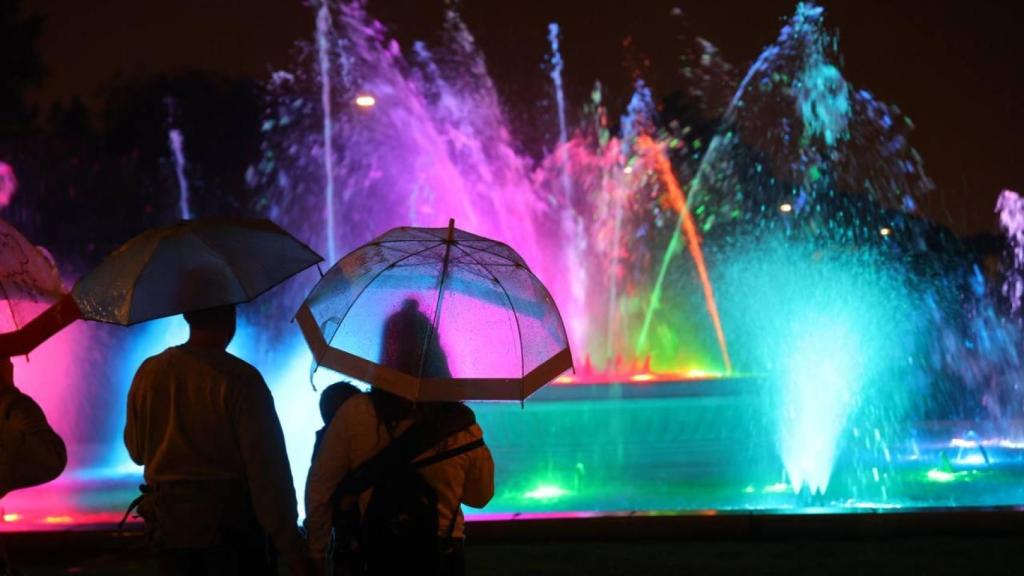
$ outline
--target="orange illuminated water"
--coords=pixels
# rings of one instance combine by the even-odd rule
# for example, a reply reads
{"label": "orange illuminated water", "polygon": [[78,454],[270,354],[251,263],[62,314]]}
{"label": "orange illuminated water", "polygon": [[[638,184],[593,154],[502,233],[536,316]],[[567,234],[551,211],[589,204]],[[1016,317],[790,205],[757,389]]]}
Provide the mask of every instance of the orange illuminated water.
{"label": "orange illuminated water", "polygon": [[636,147],[650,162],[669,193],[669,198],[672,206],[681,216],[682,230],[686,237],[688,249],[695,264],[702,287],[708,312],[714,327],[726,372],[732,373],[732,365],[713,290],[701,247],[701,238],[688,207],[685,194],[674,173],[670,162],[661,146],[646,135],[637,136]]}

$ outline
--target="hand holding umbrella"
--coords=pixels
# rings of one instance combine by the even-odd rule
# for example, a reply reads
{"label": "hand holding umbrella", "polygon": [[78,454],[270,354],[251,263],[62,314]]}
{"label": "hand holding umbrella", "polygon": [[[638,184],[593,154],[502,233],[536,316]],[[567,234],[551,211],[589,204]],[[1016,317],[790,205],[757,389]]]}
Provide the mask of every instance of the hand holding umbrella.
{"label": "hand holding umbrella", "polygon": [[47,338],[78,318],[123,325],[128,325],[181,313],[250,301],[281,282],[322,260],[320,256],[272,222],[265,220],[221,218],[192,220],[144,232],[124,244],[105,259],[98,267],[79,279],[71,292],[26,326],[12,333],[0,334],[0,353],[9,355],[26,354]]}

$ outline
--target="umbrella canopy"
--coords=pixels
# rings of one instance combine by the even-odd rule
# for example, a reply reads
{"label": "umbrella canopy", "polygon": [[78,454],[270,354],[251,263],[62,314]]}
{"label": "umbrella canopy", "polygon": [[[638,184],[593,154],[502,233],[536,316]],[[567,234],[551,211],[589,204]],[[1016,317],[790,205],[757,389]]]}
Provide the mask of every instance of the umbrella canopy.
{"label": "umbrella canopy", "polygon": [[98,267],[79,279],[71,292],[84,319],[126,325],[212,307],[247,302],[301,271],[323,260],[317,253],[269,220],[216,218],[184,221],[172,226],[149,230],[131,239],[107,257]]}
{"label": "umbrella canopy", "polygon": [[147,231],[130,240],[110,255],[95,269],[79,279],[71,293],[60,298],[29,322],[13,331],[0,333],[0,357],[25,354],[71,323],[80,318],[123,325],[127,325],[186,312],[249,301],[295,274],[321,261],[320,256],[272,222],[252,219],[199,219]]}
{"label": "umbrella canopy", "polygon": [[63,288],[58,271],[51,257],[42,249],[35,246],[16,229],[7,222],[0,220],[0,301],[0,334],[17,330],[41,313],[63,295]]}
{"label": "umbrella canopy", "polygon": [[517,253],[507,245],[454,228],[453,222],[448,228],[396,228],[345,256],[324,275],[295,316],[317,363],[414,401],[467,400],[522,400],[573,366],[562,319],[550,294]]}

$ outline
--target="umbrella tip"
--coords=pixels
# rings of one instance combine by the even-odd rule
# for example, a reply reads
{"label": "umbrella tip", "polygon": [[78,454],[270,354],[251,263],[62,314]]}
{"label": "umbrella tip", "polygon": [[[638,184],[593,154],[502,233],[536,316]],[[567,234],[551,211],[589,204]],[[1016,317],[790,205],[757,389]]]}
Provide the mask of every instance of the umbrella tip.
{"label": "umbrella tip", "polygon": [[454,225],[455,221],[453,217],[449,219],[447,239],[449,243],[454,241],[454,229],[455,231]]}

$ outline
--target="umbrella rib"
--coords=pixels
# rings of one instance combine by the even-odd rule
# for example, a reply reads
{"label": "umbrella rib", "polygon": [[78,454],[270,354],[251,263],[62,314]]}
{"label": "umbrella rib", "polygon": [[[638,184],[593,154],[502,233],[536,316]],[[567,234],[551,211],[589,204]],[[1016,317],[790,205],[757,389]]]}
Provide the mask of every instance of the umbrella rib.
{"label": "umbrella rib", "polygon": [[[134,273],[131,277],[130,292],[126,294],[127,302],[127,309],[123,313],[125,325],[129,325],[134,307],[137,287],[142,274],[147,270],[152,258],[160,246],[162,239],[158,234],[159,230],[148,230],[129,240],[105,258],[98,267],[81,278],[76,282],[75,289],[82,280],[90,277],[95,271],[100,269],[119,252],[123,251],[127,252],[128,245],[137,240],[146,249],[145,258],[140,260],[141,264],[134,269]],[[118,305],[119,310],[124,306]],[[149,242],[148,246],[142,242]],[[111,323],[120,324],[116,321]]]}
{"label": "umbrella rib", "polygon": [[[404,256],[393,262],[376,273],[359,291],[351,301],[338,321],[339,328],[356,302],[369,287],[372,284],[386,271],[401,262],[407,259],[420,254],[437,246],[436,243],[421,250]],[[329,347],[332,342],[327,342]]]}
{"label": "umbrella rib", "polygon": [[193,233],[193,236],[212,254],[230,270],[234,279],[250,302],[257,296],[250,295],[250,289],[243,283],[234,263],[211,245],[202,236]]}
{"label": "umbrella rib", "polygon": [[452,265],[456,267],[460,270],[482,279],[487,280],[492,280],[493,274],[489,276],[473,269],[474,265],[484,269],[484,271],[489,273],[487,267],[467,254],[466,255],[472,262],[459,258],[453,258],[451,261]]}
{"label": "umbrella rib", "polygon": [[[479,252],[483,252],[498,258],[500,258],[509,262],[513,265],[525,265],[525,261],[521,262],[517,262],[517,261],[504,255],[497,253],[482,247],[475,247],[469,246]],[[473,240],[469,241],[472,242]],[[512,250],[511,248],[508,249]]]}
{"label": "umbrella rib", "polygon": [[16,311],[15,311],[13,303],[8,294],[4,281],[0,279],[0,291],[2,294],[4,299],[7,303],[11,313],[12,322],[15,330],[19,329]]}
{"label": "umbrella rib", "polygon": [[[520,322],[515,306],[508,292],[496,275],[491,274],[494,280],[501,289],[507,300],[512,311],[513,317],[515,319],[517,334],[519,339],[520,349],[521,371],[521,395],[525,394],[525,354]],[[473,255],[456,243],[456,247],[463,251],[464,254],[475,262],[482,268],[489,271],[486,265],[477,260]]]}
{"label": "umbrella rib", "polygon": [[455,240],[449,242],[444,242],[445,246],[445,252],[443,257],[441,274],[439,279],[438,294],[435,304],[434,317],[421,353],[420,361],[420,365],[417,376],[418,385],[417,390],[417,399],[422,388],[423,372],[431,340],[437,330],[442,302],[446,278],[449,266],[449,259],[451,246],[456,244]]}

